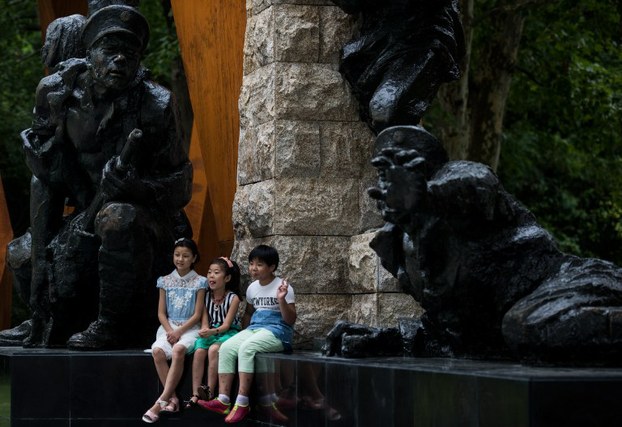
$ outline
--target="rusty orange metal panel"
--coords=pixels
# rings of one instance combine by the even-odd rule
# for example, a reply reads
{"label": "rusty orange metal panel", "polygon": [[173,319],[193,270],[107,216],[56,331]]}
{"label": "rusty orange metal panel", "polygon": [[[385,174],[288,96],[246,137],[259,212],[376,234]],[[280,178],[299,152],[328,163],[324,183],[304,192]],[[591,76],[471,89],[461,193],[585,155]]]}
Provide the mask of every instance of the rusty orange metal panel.
{"label": "rusty orange metal panel", "polygon": [[13,237],[13,232],[12,230],[1,179],[0,177],[0,330],[9,328],[11,320],[12,284],[6,263],[6,257],[7,245]]}
{"label": "rusty orange metal panel", "polygon": [[[217,254],[224,254],[227,252],[222,252],[215,237],[217,234],[213,219],[214,215],[210,199],[205,172],[205,168],[195,123],[193,126],[189,157],[194,169],[192,198],[188,205],[185,207],[185,211],[192,225],[194,238],[198,245],[200,253],[204,260],[208,260]],[[196,269],[199,273],[205,275],[209,266],[205,263],[199,263]]]}
{"label": "rusty orange metal panel", "polygon": [[[172,0],[172,6],[193,109],[197,139],[193,137],[192,144],[197,144],[202,154],[206,183],[206,198],[200,232],[196,237],[201,240],[214,239],[220,253],[206,253],[208,257],[228,254],[233,245],[232,207],[236,188],[237,152],[239,129],[238,99],[242,82],[244,37],[246,22],[245,0]],[[207,233],[203,226],[214,224],[216,234]]]}
{"label": "rusty orange metal panel", "polygon": [[37,1],[39,12],[39,17],[43,38],[48,25],[55,19],[60,17],[78,13],[86,16],[88,9],[87,0],[39,0]]}

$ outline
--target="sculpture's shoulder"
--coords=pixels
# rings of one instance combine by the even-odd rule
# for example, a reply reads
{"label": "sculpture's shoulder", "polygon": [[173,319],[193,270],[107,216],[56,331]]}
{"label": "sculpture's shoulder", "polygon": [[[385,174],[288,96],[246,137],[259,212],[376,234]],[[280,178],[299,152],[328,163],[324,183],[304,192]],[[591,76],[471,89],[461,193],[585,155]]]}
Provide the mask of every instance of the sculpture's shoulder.
{"label": "sculpture's shoulder", "polygon": [[505,189],[497,176],[490,167],[481,163],[469,161],[450,161],[438,170],[428,183],[428,192],[437,213],[444,213],[440,216],[479,221],[512,224],[525,224],[532,223],[536,220],[529,211],[509,193]]}
{"label": "sculpture's shoulder", "polygon": [[78,75],[86,71],[87,69],[87,64],[85,59],[81,58],[73,58],[62,62],[57,66],[56,71],[42,78],[39,83],[37,88],[37,92],[47,93],[55,91],[72,89],[74,85]]}
{"label": "sculpture's shoulder", "polygon": [[171,109],[175,105],[175,101],[173,93],[169,89],[146,77],[141,82],[143,89],[143,110],[153,110],[154,113],[159,112],[163,112]]}
{"label": "sculpture's shoulder", "polygon": [[67,97],[72,93],[79,75],[83,73],[87,70],[87,65],[84,59],[73,58],[59,64],[56,71],[42,78],[37,86],[35,98],[35,115],[46,115],[48,111],[58,109]]}
{"label": "sculpture's shoulder", "polygon": [[432,177],[428,182],[428,192],[438,203],[449,203],[462,211],[464,207],[483,204],[487,205],[494,204],[498,193],[503,190],[500,181],[491,169],[487,166],[480,163],[469,161],[450,161],[443,165]]}
{"label": "sculpture's shoulder", "polygon": [[457,185],[455,184],[463,185],[488,183],[490,185],[499,185],[499,180],[490,167],[484,164],[476,162],[464,160],[458,161],[451,161],[442,166],[433,176],[429,184],[432,186]]}

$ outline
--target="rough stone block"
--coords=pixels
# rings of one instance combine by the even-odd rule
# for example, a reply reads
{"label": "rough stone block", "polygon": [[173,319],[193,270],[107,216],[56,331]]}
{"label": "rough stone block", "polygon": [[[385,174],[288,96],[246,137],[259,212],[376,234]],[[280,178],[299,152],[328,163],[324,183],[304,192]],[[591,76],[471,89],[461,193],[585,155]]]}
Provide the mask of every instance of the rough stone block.
{"label": "rough stone block", "polygon": [[312,236],[286,236],[278,235],[272,241],[280,254],[282,265],[279,269],[283,275],[291,279],[297,292],[311,294],[334,293],[339,294],[352,293],[353,289],[348,279],[347,262],[343,255],[348,249],[350,238],[346,237]]}
{"label": "rough stone block", "polygon": [[300,5],[333,6],[335,4],[330,0],[247,0],[246,3],[247,14],[252,15],[257,14],[262,12],[266,9],[274,5],[283,5],[283,4]]}
{"label": "rough stone block", "polygon": [[236,239],[231,257],[239,263],[244,280],[250,280],[248,274],[247,257],[251,250],[259,244],[266,244],[274,246],[279,252],[280,262],[277,271],[277,275],[289,279],[297,294],[349,294],[354,292],[347,277],[347,261],[340,255],[347,250],[350,238],[346,237],[302,236],[267,236],[259,238],[254,238],[247,233],[244,237]]}
{"label": "rough stone block", "polygon": [[275,82],[278,72],[275,64],[270,64],[256,70],[253,72],[244,76],[240,95],[238,103],[240,114],[240,127],[245,128],[255,126],[275,119]]}
{"label": "rough stone block", "polygon": [[374,142],[374,136],[367,126],[362,122],[332,122],[321,122],[322,172],[322,177],[329,178],[360,178],[368,163],[370,163]]}
{"label": "rough stone block", "polygon": [[418,318],[422,316],[424,311],[416,300],[409,295],[402,293],[380,293],[378,296],[378,309],[377,326],[382,327],[397,327],[399,318],[407,317],[410,318]]}
{"label": "rough stone block", "polygon": [[319,9],[321,34],[320,35],[320,47],[319,62],[337,64],[339,63],[341,49],[345,43],[351,39],[355,22],[355,18],[345,13],[339,8],[335,6],[323,7]]}
{"label": "rough stone block", "polygon": [[241,129],[238,151],[238,162],[237,166],[238,184],[243,185],[271,179],[275,177],[276,141],[274,122],[268,122],[254,126],[250,126]]}
{"label": "rough stone block", "polygon": [[275,59],[279,62],[317,62],[319,58],[319,12],[317,7],[307,6],[297,4],[293,5],[285,4],[274,8],[275,47]]}
{"label": "rough stone block", "polygon": [[349,270],[349,278],[352,283],[355,290],[360,293],[365,293],[374,292],[377,287],[377,256],[373,250],[369,247],[369,242],[373,237],[375,233],[368,233],[366,234],[351,236],[351,242],[349,250],[349,260],[348,264]]}
{"label": "rough stone block", "polygon": [[374,293],[368,294],[356,294],[352,295],[352,304],[349,321],[356,323],[364,324],[370,326],[377,326],[378,312],[378,294]]}
{"label": "rough stone block", "polygon": [[277,181],[275,192],[277,214],[275,218],[274,226],[275,234],[294,235],[350,236],[355,234],[359,219],[358,204],[358,181],[353,179],[331,180],[293,178],[285,180],[281,179]]}
{"label": "rough stone block", "polygon": [[276,63],[277,70],[272,70],[275,76],[274,87],[275,92],[273,105],[276,109],[275,113],[278,119],[283,119],[307,121],[313,120],[324,121],[358,121],[358,108],[345,81],[337,70],[322,64]]}
{"label": "rough stone block", "polygon": [[315,340],[324,338],[337,320],[348,319],[352,303],[350,295],[315,295],[297,294],[296,298],[297,320],[295,327],[295,346],[301,348],[310,348]]}
{"label": "rough stone block", "polygon": [[363,233],[364,232],[382,227],[384,225],[384,221],[377,207],[377,203],[375,200],[368,196],[367,190],[371,187],[376,185],[377,181],[374,171],[374,176],[361,179],[359,186],[359,195],[360,193],[359,203],[360,221],[359,232]]}
{"label": "rough stone block", "polygon": [[284,121],[277,121],[276,128],[276,173],[278,178],[299,177],[317,178],[320,173],[321,158],[320,143],[320,125],[316,122]]}
{"label": "rough stone block", "polygon": [[354,290],[361,293],[376,292],[400,292],[398,281],[387,271],[382,266],[379,258],[369,244],[376,233],[372,232],[359,235],[352,236],[349,251],[349,260],[348,265],[349,269],[348,276]]}
{"label": "rough stone block", "polygon": [[253,16],[248,14],[246,26],[244,52],[244,75],[247,75],[262,67],[275,61],[275,47],[274,42],[275,38],[274,21],[272,9],[267,9]]}
{"label": "rough stone block", "polygon": [[420,317],[424,312],[419,305],[411,296],[400,293],[374,293],[372,294],[366,294],[352,295],[352,322],[359,323],[375,327],[398,327],[398,318],[407,317]]}
{"label": "rough stone block", "polygon": [[270,180],[238,187],[234,200],[233,209],[233,226],[236,239],[265,237],[273,234],[273,228],[275,212],[274,185],[274,180]]}

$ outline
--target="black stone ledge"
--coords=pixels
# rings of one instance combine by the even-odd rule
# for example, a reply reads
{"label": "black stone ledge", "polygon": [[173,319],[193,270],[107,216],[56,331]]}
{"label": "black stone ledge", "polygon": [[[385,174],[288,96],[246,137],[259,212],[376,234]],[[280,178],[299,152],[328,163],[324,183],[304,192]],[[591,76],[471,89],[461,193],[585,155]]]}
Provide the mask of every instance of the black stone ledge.
{"label": "black stone ledge", "polygon": [[[295,352],[291,354],[263,354],[257,356],[257,371],[268,371],[269,375],[257,374],[255,397],[275,390],[285,397],[278,403],[288,418],[287,426],[492,426],[496,427],[587,426],[622,426],[622,406],[618,402],[622,393],[622,369],[529,367],[511,363],[435,358],[378,358],[350,359],[322,356],[316,353]],[[62,349],[30,349],[0,347],[0,365],[7,369],[11,382],[11,427],[32,426],[145,426],[140,417],[160,393],[160,387],[150,354],[137,350],[85,352]],[[187,427],[224,425],[221,416],[198,410],[189,410],[160,420],[159,425],[175,425]],[[280,425],[253,408],[250,419],[238,425]],[[178,390],[184,399],[191,394],[190,357]]]}

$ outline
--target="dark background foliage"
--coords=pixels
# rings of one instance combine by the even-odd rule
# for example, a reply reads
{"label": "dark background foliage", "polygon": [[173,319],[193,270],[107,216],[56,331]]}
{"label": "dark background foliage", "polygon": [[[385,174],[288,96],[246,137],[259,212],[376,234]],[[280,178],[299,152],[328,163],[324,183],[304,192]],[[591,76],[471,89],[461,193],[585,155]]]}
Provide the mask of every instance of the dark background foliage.
{"label": "dark background foliage", "polygon": [[562,248],[568,252],[607,259],[622,265],[622,117],[622,65],[620,3],[613,1],[567,0],[547,3],[524,10],[527,15],[517,67],[515,72],[506,113],[499,171],[506,188],[531,209],[558,240]]}

